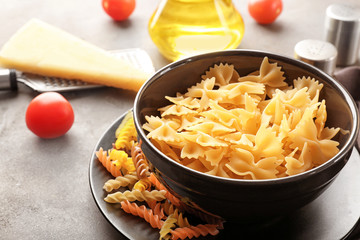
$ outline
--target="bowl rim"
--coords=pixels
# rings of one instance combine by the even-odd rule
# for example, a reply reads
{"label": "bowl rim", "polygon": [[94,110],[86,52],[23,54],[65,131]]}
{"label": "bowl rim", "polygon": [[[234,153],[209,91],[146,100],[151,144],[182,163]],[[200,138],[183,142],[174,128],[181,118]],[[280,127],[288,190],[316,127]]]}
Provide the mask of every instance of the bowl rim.
{"label": "bowl rim", "polygon": [[[135,127],[136,127],[138,134],[151,148],[154,151],[163,158],[167,159],[169,164],[173,166],[180,167],[181,169],[205,180],[213,181],[212,180],[227,182],[227,183],[259,185],[270,184],[285,184],[299,180],[321,172],[340,161],[353,149],[359,130],[359,112],[354,100],[348,91],[338,82],[331,76],[319,69],[309,64],[293,58],[282,55],[260,50],[238,49],[234,49],[201,54],[188,57],[171,63],[161,68],[152,75],[142,86],[139,90],[135,98],[133,109]],[[248,56],[255,57],[264,57],[266,56],[271,60],[275,61],[280,60],[289,64],[304,68],[304,70],[311,72],[311,73],[329,81],[343,96],[350,110],[353,117],[353,123],[350,130],[349,137],[337,154],[326,162],[316,167],[304,172],[295,175],[271,179],[240,179],[228,178],[207,174],[187,167],[177,162],[164,154],[149,141],[140,123],[140,117],[138,112],[140,108],[139,102],[147,87],[150,85],[160,77],[173,69],[192,62],[207,58],[222,56],[232,56],[234,55]]]}

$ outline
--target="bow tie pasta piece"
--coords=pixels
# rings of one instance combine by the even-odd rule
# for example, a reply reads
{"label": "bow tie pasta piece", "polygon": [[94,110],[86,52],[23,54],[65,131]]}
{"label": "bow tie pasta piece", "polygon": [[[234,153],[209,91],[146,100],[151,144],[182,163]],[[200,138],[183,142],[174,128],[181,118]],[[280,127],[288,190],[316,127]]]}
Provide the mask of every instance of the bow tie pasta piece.
{"label": "bow tie pasta piece", "polygon": [[276,178],[278,171],[276,168],[282,163],[282,160],[279,160],[275,157],[263,158],[256,162],[255,161],[253,154],[249,151],[240,148],[236,148],[231,154],[231,157],[229,158],[229,162],[226,166],[232,173],[240,177],[250,176],[250,179],[267,179]]}
{"label": "bow tie pasta piece", "polygon": [[317,129],[315,124],[313,120],[313,109],[307,109],[304,114],[301,120],[294,130],[289,133],[289,138],[292,142],[291,147],[294,148],[298,148],[302,151],[306,142],[313,156],[314,164],[317,166],[325,162],[332,157],[339,151],[337,147],[339,143],[336,141],[325,139],[322,140],[317,138]]}
{"label": "bow tie pasta piece", "polygon": [[221,100],[221,99],[224,95],[221,91],[215,90],[214,91],[215,82],[215,78],[213,77],[214,78],[209,78],[204,80],[189,88],[188,89],[184,96],[186,97],[199,98],[199,103],[200,107],[199,107],[198,111],[206,110],[208,107],[208,103],[210,99],[213,100]]}
{"label": "bow tie pasta piece", "polygon": [[208,78],[213,78],[213,76],[216,80],[215,85],[220,86],[226,85],[232,82],[237,82],[239,75],[237,71],[235,70],[233,65],[226,64],[220,63],[219,65],[215,65],[208,70],[210,71],[206,71],[204,75],[201,76],[204,80]]}
{"label": "bow tie pasta piece", "polygon": [[238,132],[233,132],[235,133],[226,134],[228,135],[219,136],[219,139],[221,139],[226,142],[231,146],[231,145],[241,147],[241,148],[249,150],[253,148],[255,143],[255,135],[249,134],[245,134]]}
{"label": "bow tie pasta piece", "polygon": [[260,68],[260,75],[259,73],[260,82],[263,83],[268,86],[271,87],[279,88],[287,86],[287,82],[284,82],[285,78],[283,75],[284,73],[278,65],[277,63],[269,63],[269,61],[267,57],[265,57],[262,62]]}
{"label": "bow tie pasta piece", "polygon": [[171,120],[162,119],[158,117],[150,117],[146,116],[146,120],[148,121],[148,124],[143,128],[149,131],[148,138],[153,138],[170,142],[179,142],[182,140],[181,136],[177,133],[176,129],[180,126],[178,122]]}
{"label": "bow tie pasta piece", "polygon": [[205,132],[210,133],[211,136],[219,136],[229,133],[233,132],[237,129],[233,128],[229,128],[219,123],[212,121],[207,120],[203,122],[189,127],[188,126],[187,130],[201,132]]}
{"label": "bow tie pasta piece", "polygon": [[182,115],[180,118],[181,125],[180,126],[177,130],[179,132],[189,128],[190,127],[200,123],[204,122],[204,118],[197,115],[188,114],[186,115]]}
{"label": "bow tie pasta piece", "polygon": [[[320,136],[318,138],[322,140],[325,139],[330,140],[336,136],[341,129],[339,128],[331,128],[325,127],[321,132]],[[348,133],[349,132],[345,131],[344,134]]]}
{"label": "bow tie pasta piece", "polygon": [[250,95],[263,95],[265,92],[265,85],[261,83],[253,82],[249,81],[245,81],[243,82],[239,82],[226,85],[219,88],[219,90],[228,90],[228,96],[226,96],[230,99],[234,98],[240,95],[244,95],[246,93]]}
{"label": "bow tie pasta piece", "polygon": [[197,112],[181,105],[177,105],[173,104],[160,109],[159,110],[161,113],[161,117],[163,117],[171,115],[179,116],[191,114],[197,113]]}
{"label": "bow tie pasta piece", "polygon": [[304,77],[300,78],[299,76],[299,78],[293,81],[294,88],[301,89],[307,87],[309,95],[310,93],[310,98],[312,99],[316,96],[317,92],[321,91],[322,87],[323,89],[323,84],[320,84],[316,79],[308,77]]}
{"label": "bow tie pasta piece", "polygon": [[239,82],[250,81],[254,81],[256,82],[265,84],[265,85],[270,87],[277,88],[286,87],[288,83],[284,82],[285,78],[283,75],[284,73],[285,72],[281,71],[281,67],[278,66],[277,63],[270,63],[267,57],[265,57],[262,62],[259,71],[259,75],[253,75],[254,73],[250,75],[244,76],[239,78]]}
{"label": "bow tie pasta piece", "polygon": [[311,99],[306,87],[305,88],[299,89],[290,90],[285,92],[285,94],[280,94],[283,92],[279,91],[277,92],[280,96],[282,99],[283,103],[286,107],[286,108],[291,110],[295,108],[305,109],[306,108],[310,105],[311,105]]}
{"label": "bow tie pasta piece", "polygon": [[185,93],[186,98],[187,97],[200,98],[204,98],[204,96],[207,96],[206,92],[213,90],[213,89],[215,85],[215,78],[209,78],[207,79],[206,79],[189,88],[188,89],[187,93]]}
{"label": "bow tie pasta piece", "polygon": [[167,156],[176,161],[180,163],[181,162],[180,157],[180,151],[178,148],[174,148],[169,145],[169,143],[162,141],[159,140],[155,138],[152,138],[151,140],[152,144],[156,147],[163,153]]}
{"label": "bow tie pasta piece", "polygon": [[185,97],[181,95],[177,97],[173,97],[165,96],[166,99],[175,104],[178,105],[186,107],[190,109],[196,109],[200,108],[199,100],[197,98],[191,97]]}
{"label": "bow tie pasta piece", "polygon": [[218,166],[220,161],[221,161],[226,154],[227,154],[228,150],[226,147],[220,147],[216,148],[211,148],[205,152],[205,157],[206,161],[210,163],[212,167]]}
{"label": "bow tie pasta piece", "polygon": [[184,139],[192,143],[195,143],[201,145],[199,146],[208,147],[227,147],[227,144],[219,139],[210,135],[206,133],[194,131],[190,131],[192,132],[183,132],[179,134],[184,138],[182,139]]}
{"label": "bow tie pasta piece", "polygon": [[317,136],[319,139],[325,126],[325,123],[327,118],[327,114],[326,109],[325,100],[323,100],[320,105],[316,114],[316,115],[315,123],[317,128],[318,134]]}
{"label": "bow tie pasta piece", "polygon": [[283,158],[283,148],[282,139],[270,128],[265,127],[265,125],[262,125],[259,129],[255,137],[255,145],[252,151],[256,161],[262,158],[271,157],[275,157],[279,159]]}
{"label": "bow tie pasta piece", "polygon": [[286,174],[290,176],[298,174],[306,171],[310,169],[314,166],[312,156],[310,150],[307,143],[305,143],[303,151],[301,151],[300,156],[295,156],[296,153],[299,154],[298,148],[295,149],[292,153],[285,157],[285,159],[286,165],[285,163],[286,170]]}

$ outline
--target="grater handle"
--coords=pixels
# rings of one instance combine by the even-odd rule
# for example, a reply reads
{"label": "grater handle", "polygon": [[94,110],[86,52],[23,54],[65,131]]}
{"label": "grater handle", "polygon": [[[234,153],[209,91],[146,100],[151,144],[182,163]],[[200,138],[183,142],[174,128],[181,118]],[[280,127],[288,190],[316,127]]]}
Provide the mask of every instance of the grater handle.
{"label": "grater handle", "polygon": [[0,69],[0,90],[9,90],[16,91],[18,88],[17,82],[17,78],[15,70],[11,69]]}

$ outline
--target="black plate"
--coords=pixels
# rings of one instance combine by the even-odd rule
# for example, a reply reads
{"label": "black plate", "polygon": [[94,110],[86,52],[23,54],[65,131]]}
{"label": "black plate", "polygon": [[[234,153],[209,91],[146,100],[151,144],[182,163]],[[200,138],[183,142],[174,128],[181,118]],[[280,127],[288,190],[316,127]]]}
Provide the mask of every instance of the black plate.
{"label": "black plate", "polygon": [[[296,239],[300,240],[305,239],[316,239],[337,240],[343,237],[352,227],[360,215],[360,157],[358,151],[354,149],[349,161],[335,181],[320,197],[308,205],[288,216],[281,218],[260,226],[240,226],[237,224],[226,223],[225,227],[215,239],[231,239],[232,236],[240,236],[253,239],[266,237],[268,239]],[[90,187],[95,201],[100,210],[107,220],[120,232],[129,239],[140,240],[154,240],[159,238],[158,230],[153,228],[146,222],[142,219],[123,212],[120,207],[120,204],[108,204],[103,200],[107,194],[102,188],[105,182],[109,179],[113,178],[97,159],[95,152],[101,147],[105,150],[110,149],[115,139],[115,131],[118,126],[124,117],[126,113],[116,120],[105,132],[96,145],[90,161],[89,172]]]}

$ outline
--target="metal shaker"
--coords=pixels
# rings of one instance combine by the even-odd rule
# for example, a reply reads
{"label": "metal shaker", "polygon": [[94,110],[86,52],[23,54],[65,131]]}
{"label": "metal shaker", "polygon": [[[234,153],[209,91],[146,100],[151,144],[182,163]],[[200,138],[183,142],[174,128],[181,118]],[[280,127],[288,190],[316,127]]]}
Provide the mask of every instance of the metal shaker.
{"label": "metal shaker", "polygon": [[358,59],[359,55],[360,35],[360,8],[358,7],[339,3],[330,5],[326,10],[325,31],[325,40],[335,45],[338,51],[337,61],[337,65],[341,66],[345,66],[354,64]]}
{"label": "metal shaker", "polygon": [[294,52],[294,57],[297,59],[307,63],[316,67],[322,70],[329,75],[333,74],[336,66],[337,52],[336,47],[332,44],[328,42],[314,39],[307,39],[299,42],[295,45]]}

